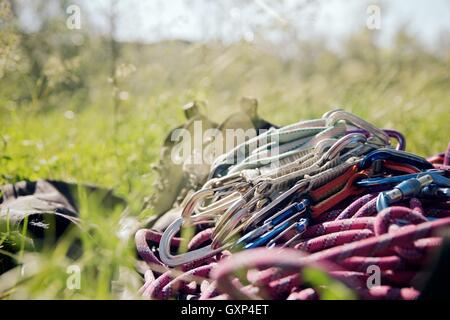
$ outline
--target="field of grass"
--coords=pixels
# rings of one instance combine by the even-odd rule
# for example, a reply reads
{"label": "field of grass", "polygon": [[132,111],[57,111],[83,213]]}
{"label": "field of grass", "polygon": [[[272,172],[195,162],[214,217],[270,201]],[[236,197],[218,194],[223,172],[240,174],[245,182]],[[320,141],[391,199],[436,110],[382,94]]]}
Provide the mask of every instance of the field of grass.
{"label": "field of grass", "polygon": [[[341,53],[334,52],[319,43],[301,44],[299,55],[288,59],[279,58],[271,49],[240,43],[227,47],[217,44],[202,45],[173,42],[140,47],[130,44],[124,45],[120,63],[132,69],[119,81],[120,90],[127,92],[117,109],[113,105],[112,93],[105,74],[96,74],[89,79],[90,96],[82,103],[69,95],[61,98],[12,103],[10,97],[3,95],[0,101],[0,184],[44,178],[95,184],[113,189],[130,203],[132,215],[142,220],[152,212],[140,212],[144,198],[152,193],[152,183],[156,176],[150,167],[158,160],[159,148],[169,129],[182,123],[184,119],[181,105],[194,99],[208,101],[208,115],[218,121],[235,110],[242,96],[256,97],[259,102],[259,112],[262,117],[277,124],[287,124],[302,119],[314,118],[337,106],[350,111],[381,127],[398,129],[407,137],[407,150],[425,156],[432,155],[445,149],[450,139],[450,51],[445,47],[437,53],[429,53],[413,41],[401,39],[390,49],[376,47],[367,34],[361,34],[348,41]],[[135,295],[139,284],[139,276],[134,270],[133,240],[124,241],[118,233],[122,210],[106,212],[92,201],[84,201],[80,216],[88,222],[87,230],[81,235],[85,254],[78,261],[69,261],[65,256],[69,239],[39,255],[20,250],[14,258],[20,262],[33,261],[0,276],[0,295],[11,298],[90,298],[101,299],[120,298],[118,287],[126,286]],[[74,264],[81,269],[81,288],[73,291],[67,288],[67,267]],[[0,251],[3,243],[12,236],[4,232],[0,238]]]}

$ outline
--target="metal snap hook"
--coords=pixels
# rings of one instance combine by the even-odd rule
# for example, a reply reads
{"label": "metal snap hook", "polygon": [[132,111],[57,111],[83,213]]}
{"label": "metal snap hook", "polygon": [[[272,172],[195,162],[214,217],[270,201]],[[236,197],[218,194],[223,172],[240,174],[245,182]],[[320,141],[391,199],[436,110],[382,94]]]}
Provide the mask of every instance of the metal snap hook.
{"label": "metal snap hook", "polygon": [[159,256],[162,262],[168,266],[173,267],[181,265],[206,258],[214,255],[224,250],[226,246],[214,249],[210,245],[191,251],[182,254],[176,255],[171,254],[170,249],[170,244],[173,237],[180,231],[182,226],[184,222],[184,218],[178,218],[165,230],[161,238],[159,246]]}
{"label": "metal snap hook", "polygon": [[337,140],[331,147],[322,157],[322,161],[329,161],[336,158],[341,152],[343,150],[351,144],[354,143],[363,143],[367,142],[367,138],[362,134],[358,133],[352,133],[354,134],[349,134]]}
{"label": "metal snap hook", "polygon": [[351,113],[341,110],[337,110],[327,114],[327,125],[333,125],[339,121],[344,121],[353,125],[361,129],[363,129],[370,133],[372,136],[380,141],[382,146],[389,146],[390,144],[389,137],[383,130],[379,129],[373,125]]}
{"label": "metal snap hook", "polygon": [[380,148],[369,153],[360,161],[359,166],[360,169],[366,169],[370,167],[375,160],[389,160],[394,161],[399,163],[411,165],[419,169],[427,170],[428,169],[433,169],[433,165],[423,158],[414,154],[403,151],[386,148]]}
{"label": "metal snap hook", "polygon": [[197,204],[200,200],[211,196],[215,194],[213,189],[202,189],[192,194],[183,209],[182,212],[181,216],[184,218],[191,218]]}

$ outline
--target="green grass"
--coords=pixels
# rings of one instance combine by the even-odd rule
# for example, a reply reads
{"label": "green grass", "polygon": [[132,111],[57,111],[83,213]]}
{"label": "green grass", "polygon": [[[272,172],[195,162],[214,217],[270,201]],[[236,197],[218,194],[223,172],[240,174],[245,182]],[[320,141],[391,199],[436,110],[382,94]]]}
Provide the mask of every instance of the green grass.
{"label": "green grass", "polygon": [[[169,129],[184,122],[181,105],[193,99],[208,100],[208,111],[212,118],[219,120],[236,109],[240,96],[258,97],[260,115],[274,123],[287,124],[298,120],[318,117],[335,106],[342,107],[381,127],[394,128],[404,133],[407,139],[407,150],[425,156],[445,150],[450,137],[449,120],[450,94],[449,67],[450,55],[436,55],[399,46],[389,50],[376,48],[363,37],[355,39],[346,46],[346,51],[340,55],[319,47],[304,48],[314,53],[308,61],[304,56],[284,61],[267,52],[247,44],[239,44],[229,48],[171,44],[147,47],[143,53],[126,47],[122,61],[136,65],[136,71],[120,82],[121,88],[129,92],[129,99],[122,102],[118,114],[114,115],[110,90],[105,75],[96,75],[89,81],[93,91],[87,105],[81,105],[67,97],[59,102],[45,100],[12,105],[6,103],[10,99],[3,96],[0,111],[0,183],[8,183],[26,179],[48,178],[96,184],[114,189],[130,202],[132,215],[144,218],[144,214],[139,211],[144,197],[152,193],[152,182],[156,178],[150,167],[158,158],[159,148]],[[34,266],[22,271],[20,267],[0,277],[0,293],[10,298],[59,298],[104,299],[119,298],[116,288],[124,284],[135,293],[139,285],[139,278],[134,269],[133,241],[125,241],[117,234],[121,217],[121,211],[108,212],[96,206],[94,201],[83,201],[80,215],[87,222],[86,231],[81,235],[86,254],[74,262],[65,258],[70,238],[39,256],[25,250],[14,257],[23,261],[33,261]],[[66,289],[67,267],[72,264],[78,265],[82,269],[81,290]],[[76,112],[72,119],[68,110]]]}

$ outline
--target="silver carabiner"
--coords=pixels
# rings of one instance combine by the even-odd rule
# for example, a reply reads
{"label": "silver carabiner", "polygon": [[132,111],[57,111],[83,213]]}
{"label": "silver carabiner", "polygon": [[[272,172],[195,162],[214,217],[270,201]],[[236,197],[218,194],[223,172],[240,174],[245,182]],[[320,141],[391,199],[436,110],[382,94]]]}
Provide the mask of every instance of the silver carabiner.
{"label": "silver carabiner", "polygon": [[327,120],[327,125],[333,125],[339,121],[342,120],[357,127],[365,130],[380,141],[380,145],[385,146],[390,146],[390,139],[388,135],[382,130],[376,127],[370,123],[362,119],[351,113],[345,111],[341,109],[337,110],[334,110],[325,114],[324,116]]}
{"label": "silver carabiner", "polygon": [[184,222],[184,218],[178,218],[166,229],[162,235],[161,240],[159,244],[159,256],[162,262],[168,266],[173,267],[181,265],[206,258],[214,255],[224,250],[228,246],[223,246],[219,248],[213,249],[211,245],[206,246],[198,249],[181,254],[175,255],[171,254],[170,249],[170,244],[172,239],[180,230]]}

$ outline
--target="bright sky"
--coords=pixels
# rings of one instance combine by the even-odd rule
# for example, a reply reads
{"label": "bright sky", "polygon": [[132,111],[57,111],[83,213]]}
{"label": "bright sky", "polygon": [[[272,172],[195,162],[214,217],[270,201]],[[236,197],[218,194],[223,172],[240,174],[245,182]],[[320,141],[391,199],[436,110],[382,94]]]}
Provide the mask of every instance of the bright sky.
{"label": "bright sky", "polygon": [[[365,28],[368,15],[366,11],[369,4],[377,4],[381,10],[381,29],[377,31],[381,42],[388,43],[397,28],[406,23],[411,31],[429,45],[435,43],[443,31],[450,32],[450,1],[445,0],[309,0],[311,4],[307,5],[301,10],[296,10],[296,6],[305,4],[308,0],[287,0],[282,1],[266,0],[223,0],[219,1],[203,0],[117,0],[118,19],[117,36],[120,40],[152,42],[166,39],[203,40],[217,36],[227,42],[242,38],[250,41],[258,34],[270,35],[270,31],[279,29],[284,23],[297,30],[299,36],[306,38],[320,34],[337,43],[347,34]],[[80,4],[82,16],[94,22],[96,30],[109,30],[105,14],[112,0],[74,0]]]}

